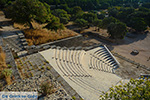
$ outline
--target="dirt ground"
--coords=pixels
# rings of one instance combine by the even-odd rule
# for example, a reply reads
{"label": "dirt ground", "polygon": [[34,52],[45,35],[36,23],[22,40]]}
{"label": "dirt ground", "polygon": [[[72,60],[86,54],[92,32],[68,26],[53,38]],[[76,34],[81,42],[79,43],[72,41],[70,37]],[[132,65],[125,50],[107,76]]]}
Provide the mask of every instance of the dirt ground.
{"label": "dirt ground", "polygon": [[[145,66],[150,67],[150,59],[149,61],[150,55],[150,33],[146,33],[148,34],[137,34],[135,38],[133,38],[125,37],[125,39],[121,41],[123,42],[118,45],[113,45],[114,48],[113,51],[118,53],[125,57],[130,59],[143,65],[147,65]],[[133,50],[138,50],[139,52],[139,54],[135,56],[130,54]]]}
{"label": "dirt ground", "polygon": [[0,13],[0,27],[1,25],[0,32],[0,36],[4,37],[16,35],[16,31],[18,31],[18,30],[14,28],[10,20],[10,19],[5,18],[5,16],[3,12],[1,10]]}
{"label": "dirt ground", "polygon": [[[117,53],[127,58],[139,63],[148,67],[150,67],[150,32],[146,32],[148,33],[141,34],[131,33],[127,33],[128,35],[122,40],[117,41],[117,43],[113,43],[97,38],[99,37],[91,37],[93,38],[92,41],[93,42],[97,43],[101,43],[111,46],[111,49],[112,51]],[[99,33],[101,35],[105,37],[107,37],[108,36],[107,31],[108,30],[103,30],[101,29]],[[137,55],[133,55],[130,53],[134,50],[138,50],[139,52],[139,54]],[[91,29],[86,29],[86,31],[91,31],[91,32],[95,29],[93,28],[89,28]]]}
{"label": "dirt ground", "polygon": [[138,67],[137,66],[137,65],[132,64],[124,60],[117,57],[115,57],[118,61],[120,63],[120,67],[116,69],[115,73],[119,76],[123,78],[124,79],[128,79],[135,78],[133,79],[138,78],[140,77],[140,74],[150,74],[150,71],[148,71],[142,68]]}

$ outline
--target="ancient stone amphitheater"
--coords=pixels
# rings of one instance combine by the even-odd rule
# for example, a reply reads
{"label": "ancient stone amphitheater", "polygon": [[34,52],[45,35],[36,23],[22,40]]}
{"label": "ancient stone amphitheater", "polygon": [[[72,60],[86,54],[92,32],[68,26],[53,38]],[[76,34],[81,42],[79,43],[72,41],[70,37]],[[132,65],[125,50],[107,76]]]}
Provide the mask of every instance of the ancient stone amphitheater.
{"label": "ancient stone amphitheater", "polygon": [[87,100],[98,100],[100,95],[102,94],[102,91],[107,92],[112,85],[116,85],[118,82],[122,80],[121,78],[116,75],[115,74],[115,69],[120,66],[119,65],[118,61],[117,61],[105,45],[102,45],[95,48],[93,48],[89,50],[80,50],[82,49],[71,47],[73,48],[65,48],[57,47],[51,48],[47,50],[40,52],[40,53],[51,65],[58,74],[59,72],[60,77],[73,88],[76,92],[78,94],[84,99]]}

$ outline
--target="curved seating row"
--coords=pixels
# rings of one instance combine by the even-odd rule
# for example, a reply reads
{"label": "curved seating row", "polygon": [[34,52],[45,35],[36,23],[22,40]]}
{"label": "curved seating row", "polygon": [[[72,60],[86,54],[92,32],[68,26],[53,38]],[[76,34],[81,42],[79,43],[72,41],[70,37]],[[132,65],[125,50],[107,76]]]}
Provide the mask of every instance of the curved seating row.
{"label": "curved seating row", "polygon": [[55,51],[55,56],[52,58],[56,60],[56,63],[59,68],[64,75],[67,76],[69,76],[73,77],[71,76],[80,77],[90,77],[90,75],[83,67],[80,61],[81,56],[84,56],[82,55],[84,51],[79,50],[75,50],[65,49],[56,48]]}
{"label": "curved seating row", "polygon": [[94,69],[106,72],[113,73],[113,68],[114,68],[118,65],[116,63],[110,54],[106,51],[104,47],[102,47],[98,50],[97,50],[89,55],[92,56],[90,58],[90,62],[89,60],[90,63],[89,69],[90,67],[90,69]]}

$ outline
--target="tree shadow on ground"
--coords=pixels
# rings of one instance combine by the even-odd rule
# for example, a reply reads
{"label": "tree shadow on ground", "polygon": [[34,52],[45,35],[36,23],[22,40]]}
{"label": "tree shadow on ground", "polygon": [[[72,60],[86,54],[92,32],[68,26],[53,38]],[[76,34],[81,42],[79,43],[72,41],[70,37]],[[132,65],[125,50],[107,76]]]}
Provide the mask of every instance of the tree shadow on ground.
{"label": "tree shadow on ground", "polygon": [[13,25],[13,22],[11,21],[0,21],[0,26],[3,27]]}
{"label": "tree shadow on ground", "polygon": [[5,37],[10,36],[17,35],[18,32],[20,32],[20,30],[15,30],[13,31],[0,31],[0,37]]}
{"label": "tree shadow on ground", "polygon": [[[125,38],[121,40],[119,40],[115,43],[112,43],[112,45],[115,45],[113,46],[118,45],[125,45],[130,44],[135,42],[140,41],[145,39],[149,33],[147,32],[143,33],[145,34],[135,33],[127,33],[127,37],[126,35]],[[132,37],[128,36],[128,34],[132,35]]]}

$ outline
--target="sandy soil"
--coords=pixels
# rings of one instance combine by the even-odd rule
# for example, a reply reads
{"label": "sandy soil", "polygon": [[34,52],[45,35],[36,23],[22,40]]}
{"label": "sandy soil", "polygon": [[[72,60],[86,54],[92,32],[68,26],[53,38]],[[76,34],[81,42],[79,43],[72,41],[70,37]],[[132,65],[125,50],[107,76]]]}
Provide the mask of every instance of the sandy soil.
{"label": "sandy soil", "polygon": [[[150,67],[150,60],[148,60],[150,56],[150,33],[146,33],[148,34],[137,34],[135,38],[130,38],[126,37],[123,41],[120,42],[123,42],[119,44],[121,45],[116,45],[112,46],[114,47],[114,50],[113,51],[118,53],[125,57],[135,61],[136,62],[141,63],[139,64],[147,65],[145,66]],[[133,50],[138,50],[139,52],[139,54],[135,56],[130,54]]]}

